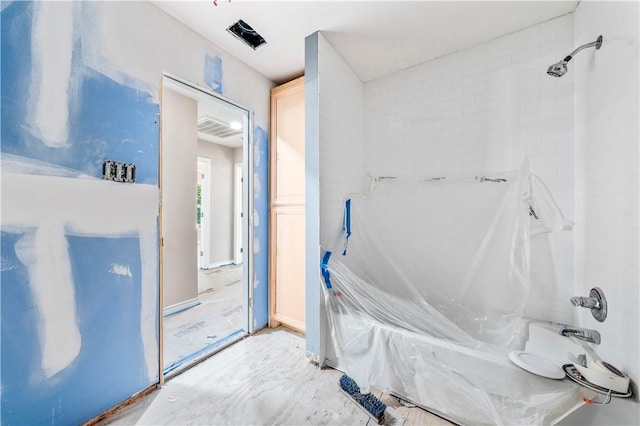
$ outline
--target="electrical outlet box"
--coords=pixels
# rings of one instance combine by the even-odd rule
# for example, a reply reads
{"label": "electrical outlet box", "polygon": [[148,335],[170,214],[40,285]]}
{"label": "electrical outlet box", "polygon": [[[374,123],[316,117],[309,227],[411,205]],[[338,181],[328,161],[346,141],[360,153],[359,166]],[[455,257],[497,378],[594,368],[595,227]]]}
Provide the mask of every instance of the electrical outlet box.
{"label": "electrical outlet box", "polygon": [[135,172],[136,166],[132,163],[125,163],[108,160],[103,161],[103,179],[117,182],[130,183],[135,183]]}

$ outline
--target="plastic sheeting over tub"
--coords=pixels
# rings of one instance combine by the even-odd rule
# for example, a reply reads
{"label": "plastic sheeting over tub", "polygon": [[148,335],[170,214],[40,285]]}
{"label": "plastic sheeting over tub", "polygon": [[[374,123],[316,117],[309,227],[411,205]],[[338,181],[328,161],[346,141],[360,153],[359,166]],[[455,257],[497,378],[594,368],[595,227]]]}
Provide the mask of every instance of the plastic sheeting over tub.
{"label": "plastic sheeting over tub", "polygon": [[409,179],[393,178],[377,179],[368,196],[352,197],[346,202],[343,230],[344,241],[324,250],[321,265],[330,335],[327,344],[328,363],[347,373],[366,390],[370,386],[389,391],[461,424],[550,424],[575,405],[580,390],[573,383],[537,377],[518,368],[509,361],[508,352],[523,347],[522,313],[529,294],[529,240],[534,233],[559,230],[568,226],[545,186],[530,174],[526,162],[519,172],[454,178]]}

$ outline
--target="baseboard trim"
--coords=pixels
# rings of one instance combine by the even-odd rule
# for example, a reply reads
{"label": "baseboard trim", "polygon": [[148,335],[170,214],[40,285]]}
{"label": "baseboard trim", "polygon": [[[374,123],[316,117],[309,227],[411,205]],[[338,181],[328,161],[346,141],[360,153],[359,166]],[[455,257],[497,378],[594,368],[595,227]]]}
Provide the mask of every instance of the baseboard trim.
{"label": "baseboard trim", "polygon": [[184,311],[201,304],[198,298],[194,298],[163,308],[163,318],[165,318]]}
{"label": "baseboard trim", "polygon": [[199,269],[205,270],[217,268],[225,266],[229,266],[240,265],[235,262],[235,260],[227,260],[225,261],[212,263],[207,266],[202,267]]}

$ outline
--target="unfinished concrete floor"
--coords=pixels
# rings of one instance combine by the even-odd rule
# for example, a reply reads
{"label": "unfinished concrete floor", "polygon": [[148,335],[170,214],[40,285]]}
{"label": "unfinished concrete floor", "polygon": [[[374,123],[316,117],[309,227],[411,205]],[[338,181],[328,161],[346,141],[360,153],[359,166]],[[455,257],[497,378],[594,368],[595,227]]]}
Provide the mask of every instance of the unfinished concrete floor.
{"label": "unfinished concrete floor", "polygon": [[[376,425],[373,421],[340,392],[338,382],[341,372],[331,369],[319,370],[305,359],[305,342],[303,336],[282,328],[264,330],[233,345],[167,382],[163,388],[149,395],[135,405],[127,408],[108,419],[101,424],[124,425],[357,425]],[[444,420],[418,408],[407,408],[391,395],[383,394],[381,398],[387,405],[385,424],[397,426],[408,425],[452,425]]]}
{"label": "unfinished concrete floor", "polygon": [[177,364],[183,360],[200,351],[223,340],[243,328],[242,314],[243,308],[242,265],[230,265],[218,268],[198,271],[199,305],[167,317],[163,319],[164,343],[164,369]]}

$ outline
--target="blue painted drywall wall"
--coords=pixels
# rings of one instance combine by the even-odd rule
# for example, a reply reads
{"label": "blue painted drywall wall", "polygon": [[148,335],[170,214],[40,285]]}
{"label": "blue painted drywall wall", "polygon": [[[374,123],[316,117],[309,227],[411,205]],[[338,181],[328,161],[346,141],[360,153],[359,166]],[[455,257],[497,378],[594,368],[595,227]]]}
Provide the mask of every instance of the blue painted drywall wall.
{"label": "blue painted drywall wall", "polygon": [[103,159],[136,163],[137,183],[157,184],[158,168],[158,124],[159,106],[149,94],[119,84],[95,71],[83,66],[78,56],[80,49],[74,49],[72,79],[79,81],[78,94],[72,98],[75,102],[69,106],[69,146],[65,148],[51,148],[44,144],[29,132],[28,127],[24,125],[28,110],[31,68],[31,17],[33,6],[31,2],[15,2],[2,11],[1,55],[2,59],[2,91],[1,104],[2,112],[1,147],[2,153],[13,154],[57,165],[94,177],[101,177]]}
{"label": "blue painted drywall wall", "polygon": [[[94,416],[153,384],[158,379],[150,376],[144,354],[141,322],[142,282],[140,237],[134,232],[129,235],[78,235],[76,230],[64,230],[72,275],[77,322],[81,339],[80,351],[70,364],[52,376],[45,374],[41,362],[43,355],[40,309],[33,294],[28,269],[16,255],[16,244],[23,238],[36,232],[37,225],[3,224],[0,245],[0,330],[2,350],[0,354],[0,423],[5,424],[77,424]],[[5,161],[10,157],[20,173],[47,175],[50,179],[84,175],[96,178],[101,176],[103,159],[135,163],[137,167],[137,183],[156,185],[158,181],[158,120],[159,106],[148,93],[122,85],[83,65],[79,46],[74,46],[71,77],[76,84],[68,105],[69,135],[67,146],[59,148],[49,147],[30,132],[25,123],[29,111],[32,58],[31,43],[32,21],[35,4],[30,2],[13,2],[1,10],[1,109],[0,150]],[[127,266],[127,274],[113,273],[113,264]],[[65,205],[53,207],[64,216]],[[59,305],[60,310],[71,308]]]}
{"label": "blue painted drywall wall", "polygon": [[268,324],[268,245],[269,230],[268,207],[268,189],[269,181],[268,166],[269,162],[268,155],[269,149],[267,132],[259,126],[255,126],[253,134],[254,146],[254,251],[254,329],[260,329]]}
{"label": "blue painted drywall wall", "polygon": [[0,85],[1,95],[0,99],[2,124],[0,139],[0,147],[4,151],[6,145],[16,145],[20,128],[15,124],[24,122],[27,112],[27,95],[29,91],[30,79],[25,77],[30,75],[31,69],[31,35],[32,3],[25,2],[8,5],[0,14],[0,63],[2,68]]}
{"label": "blue painted drywall wall", "polygon": [[[38,310],[30,290],[26,268],[19,261],[14,251],[15,243],[24,235],[3,232],[1,244],[3,264],[2,281],[2,417],[3,424],[79,424],[149,386],[139,329],[134,326],[140,323],[141,281],[138,238],[104,238],[68,236],[69,252],[76,291],[75,296],[78,322],[82,339],[81,351],[72,365],[48,379],[39,367]],[[111,263],[130,265],[131,277],[109,273]]]}
{"label": "blue painted drywall wall", "polygon": [[222,66],[222,62],[221,58],[216,55],[208,55],[205,57],[205,61],[204,80],[206,85],[219,94],[223,94]]}
{"label": "blue painted drywall wall", "polygon": [[[61,370],[48,376],[43,368],[42,317],[35,295],[29,268],[16,253],[16,244],[30,244],[40,225],[0,222],[0,424],[77,424],[94,416],[156,382],[153,370],[153,353],[148,350],[158,339],[156,322],[154,336],[141,325],[145,316],[140,305],[157,307],[157,283],[144,278],[143,265],[157,262],[157,250],[149,255],[149,237],[136,232],[115,235],[100,229],[87,233],[69,223],[67,206],[54,204],[53,209],[64,228],[64,241],[73,283],[73,297],[81,343],[78,355]],[[83,53],[91,49],[75,27],[94,21],[83,19],[84,7],[74,7],[74,44],[72,48],[71,81],[68,107],[68,139],[63,147],[51,148],[30,131],[27,118],[32,109],[32,76],[34,71],[32,45],[33,17],[42,3],[34,2],[2,3],[0,15],[0,81],[1,88],[0,147],[4,173],[40,175],[47,182],[70,178],[100,178],[103,159],[136,163],[137,185],[157,191],[159,134],[157,94],[146,92],[155,82],[139,84],[123,68],[107,74],[124,77],[118,81],[85,64]],[[268,321],[268,140],[265,129],[256,126],[254,133],[255,147],[262,160],[253,170],[261,189],[254,194],[254,207],[260,218],[255,230],[260,249],[254,256],[255,273],[254,326],[263,327]],[[206,56],[201,82],[221,93],[223,89],[221,57]],[[140,55],[153,55],[152,47],[140,45]],[[149,223],[156,230],[156,216],[149,218]],[[3,211],[15,211],[13,206],[3,205]],[[59,305],[59,313],[69,308]],[[126,205],[121,217],[128,215]],[[32,245],[30,253],[38,253]]]}

